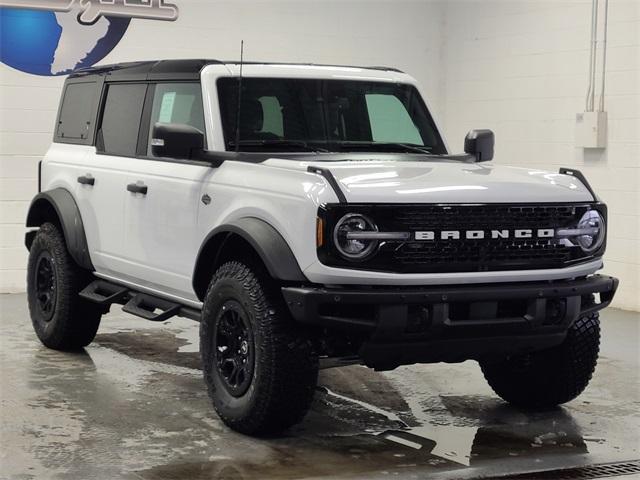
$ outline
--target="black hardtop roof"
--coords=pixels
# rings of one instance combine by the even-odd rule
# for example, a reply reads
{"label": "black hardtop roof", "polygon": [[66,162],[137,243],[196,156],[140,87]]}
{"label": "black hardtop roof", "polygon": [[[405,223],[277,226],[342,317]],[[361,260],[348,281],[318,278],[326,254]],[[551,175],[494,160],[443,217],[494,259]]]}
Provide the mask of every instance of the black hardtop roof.
{"label": "black hardtop roof", "polygon": [[[94,75],[107,76],[114,80],[186,80],[199,79],[200,72],[206,65],[215,64],[239,64],[239,61],[225,61],[209,59],[179,59],[175,60],[164,60],[128,62],[79,69],[68,75],[70,79]],[[243,61],[244,65],[288,65],[311,66],[342,67],[349,67],[403,73],[399,70],[391,67],[375,66],[360,67],[352,66],[302,63]]]}

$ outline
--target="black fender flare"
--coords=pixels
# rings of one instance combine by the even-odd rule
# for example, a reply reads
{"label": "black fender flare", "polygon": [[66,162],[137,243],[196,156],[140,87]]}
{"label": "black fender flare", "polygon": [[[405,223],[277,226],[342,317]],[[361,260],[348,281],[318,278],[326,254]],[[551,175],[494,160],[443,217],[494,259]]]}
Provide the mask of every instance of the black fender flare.
{"label": "black fender flare", "polygon": [[298,282],[308,282],[301,269],[290,247],[280,233],[271,225],[263,220],[253,217],[245,217],[219,226],[212,230],[204,240],[197,255],[192,279],[194,290],[198,295],[203,294],[201,281],[208,283],[210,279],[204,279],[203,275],[211,265],[215,265],[225,243],[232,235],[237,235],[244,239],[256,252],[264,264],[272,278],[283,281]]}
{"label": "black fender flare", "polygon": [[[62,187],[36,194],[29,207],[26,222],[26,227],[38,227],[44,223],[51,220],[50,214],[52,210],[57,215],[65,240],[68,251],[75,262],[83,268],[93,271],[94,269],[90,256],[83,223],[79,209],[71,193]],[[25,240],[26,246],[29,250],[36,233],[32,231],[26,233]]]}

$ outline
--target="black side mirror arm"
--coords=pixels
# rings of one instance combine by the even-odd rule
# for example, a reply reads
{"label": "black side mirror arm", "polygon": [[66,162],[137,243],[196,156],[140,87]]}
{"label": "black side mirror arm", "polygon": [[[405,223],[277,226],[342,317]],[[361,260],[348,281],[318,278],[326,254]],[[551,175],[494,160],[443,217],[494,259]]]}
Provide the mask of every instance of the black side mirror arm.
{"label": "black side mirror arm", "polygon": [[226,160],[231,159],[228,152],[221,152],[205,150],[201,150],[193,159],[203,161],[209,164],[213,168],[217,168],[221,166]]}

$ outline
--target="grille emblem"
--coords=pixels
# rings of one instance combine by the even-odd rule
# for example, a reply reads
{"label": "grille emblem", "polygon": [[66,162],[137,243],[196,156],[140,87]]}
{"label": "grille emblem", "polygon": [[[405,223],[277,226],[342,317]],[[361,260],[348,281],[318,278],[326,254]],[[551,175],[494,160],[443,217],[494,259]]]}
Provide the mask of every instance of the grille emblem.
{"label": "grille emblem", "polygon": [[435,240],[437,235],[439,240],[458,240],[462,238],[470,240],[479,240],[487,238],[495,239],[518,238],[554,238],[556,233],[554,229],[519,229],[513,230],[502,229],[498,230],[468,230],[464,231],[458,230],[444,230],[438,233],[434,231],[416,231],[413,238],[417,241],[424,241]]}

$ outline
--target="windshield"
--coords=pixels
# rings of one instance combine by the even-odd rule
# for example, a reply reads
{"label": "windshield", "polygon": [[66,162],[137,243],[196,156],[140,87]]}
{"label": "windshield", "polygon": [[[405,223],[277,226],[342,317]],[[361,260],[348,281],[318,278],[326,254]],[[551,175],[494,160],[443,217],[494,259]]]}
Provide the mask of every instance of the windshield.
{"label": "windshield", "polygon": [[446,154],[444,144],[427,109],[415,87],[398,83],[343,80],[323,80],[264,78],[243,78],[239,122],[237,121],[238,103],[238,77],[226,77],[218,80],[218,91],[226,149],[235,150],[237,141],[240,151],[362,151]]}

